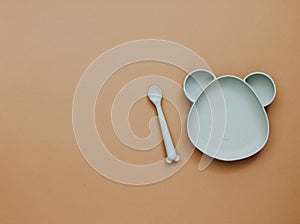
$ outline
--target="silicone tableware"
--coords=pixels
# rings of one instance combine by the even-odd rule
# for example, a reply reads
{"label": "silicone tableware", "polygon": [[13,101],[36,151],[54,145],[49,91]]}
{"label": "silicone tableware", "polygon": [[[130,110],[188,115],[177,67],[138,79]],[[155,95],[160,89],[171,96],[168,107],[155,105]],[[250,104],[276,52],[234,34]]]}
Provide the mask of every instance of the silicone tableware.
{"label": "silicone tableware", "polygon": [[155,105],[159,119],[159,123],[160,125],[166,151],[167,156],[166,158],[166,162],[170,164],[174,161],[179,161],[180,159],[179,155],[177,155],[176,151],[173,144],[169,131],[164,115],[164,114],[161,107],[162,93],[161,89],[157,86],[151,86],[149,89],[148,93],[148,97],[153,104]]}
{"label": "silicone tableware", "polygon": [[188,136],[195,147],[207,155],[214,158],[225,161],[232,161],[246,158],[260,151],[266,143],[269,135],[269,121],[264,107],[268,106],[274,99],[276,94],[276,88],[273,80],[267,74],[260,72],[255,72],[248,75],[243,80],[235,76],[228,75],[216,78],[214,74],[209,71],[199,69],[188,74],[184,81],[184,92],[187,98],[193,103],[189,113],[187,125]]}

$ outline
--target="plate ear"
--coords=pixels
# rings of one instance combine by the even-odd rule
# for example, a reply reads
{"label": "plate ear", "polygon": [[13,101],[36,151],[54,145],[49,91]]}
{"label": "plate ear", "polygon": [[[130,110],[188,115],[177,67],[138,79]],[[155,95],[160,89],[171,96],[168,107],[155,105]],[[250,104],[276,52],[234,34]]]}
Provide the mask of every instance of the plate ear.
{"label": "plate ear", "polygon": [[255,72],[246,76],[244,80],[247,84],[248,83],[258,97],[264,107],[269,106],[267,105],[271,104],[275,97],[276,93],[276,87],[274,82],[271,77],[266,74],[262,72]]}
{"label": "plate ear", "polygon": [[202,69],[198,69],[191,72],[187,75],[184,81],[183,88],[184,88],[184,92],[187,98],[192,102],[196,101],[202,92],[208,85],[210,83],[215,79],[215,75],[209,71],[207,70]]}

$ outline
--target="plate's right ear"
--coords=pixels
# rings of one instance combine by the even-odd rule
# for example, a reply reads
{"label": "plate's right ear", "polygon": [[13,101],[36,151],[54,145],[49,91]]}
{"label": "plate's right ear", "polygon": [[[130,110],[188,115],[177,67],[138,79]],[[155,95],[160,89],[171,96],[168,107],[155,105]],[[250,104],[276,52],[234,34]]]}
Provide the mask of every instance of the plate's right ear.
{"label": "plate's right ear", "polygon": [[245,82],[248,83],[258,97],[264,107],[268,106],[274,99],[276,94],[276,87],[274,82],[271,77],[266,74],[262,72],[253,72],[245,77]]}
{"label": "plate's right ear", "polygon": [[191,102],[195,102],[202,92],[208,85],[210,83],[215,79],[215,75],[209,71],[207,70],[202,69],[198,69],[191,72],[187,75],[184,81],[183,88],[184,88],[184,92],[186,96]]}

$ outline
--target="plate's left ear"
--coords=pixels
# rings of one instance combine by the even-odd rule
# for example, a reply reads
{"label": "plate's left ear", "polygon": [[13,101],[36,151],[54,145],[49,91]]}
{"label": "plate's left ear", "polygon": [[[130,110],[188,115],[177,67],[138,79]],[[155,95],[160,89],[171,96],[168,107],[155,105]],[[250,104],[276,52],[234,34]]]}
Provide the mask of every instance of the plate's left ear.
{"label": "plate's left ear", "polygon": [[255,93],[258,97],[264,107],[269,106],[267,105],[271,104],[275,97],[276,93],[276,87],[274,82],[271,77],[266,74],[262,72],[255,72],[250,74],[245,77],[244,81],[249,84]]}
{"label": "plate's left ear", "polygon": [[205,88],[206,87],[207,87],[209,83],[211,83],[215,78],[214,74],[207,70],[202,69],[198,69],[191,72],[185,78],[183,86],[184,92],[186,96],[191,102],[195,102]]}

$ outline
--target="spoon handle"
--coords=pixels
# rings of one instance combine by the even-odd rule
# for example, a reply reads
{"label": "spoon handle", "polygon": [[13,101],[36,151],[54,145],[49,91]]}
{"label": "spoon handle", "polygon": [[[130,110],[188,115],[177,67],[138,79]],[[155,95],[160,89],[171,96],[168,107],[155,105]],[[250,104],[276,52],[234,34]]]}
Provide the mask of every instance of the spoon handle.
{"label": "spoon handle", "polygon": [[172,163],[174,161],[179,161],[180,158],[177,154],[172,141],[169,131],[165,118],[164,114],[162,110],[161,105],[159,102],[157,105],[156,103],[157,114],[158,112],[159,121],[163,138],[167,156],[166,158],[166,162],[168,163]]}

